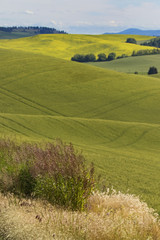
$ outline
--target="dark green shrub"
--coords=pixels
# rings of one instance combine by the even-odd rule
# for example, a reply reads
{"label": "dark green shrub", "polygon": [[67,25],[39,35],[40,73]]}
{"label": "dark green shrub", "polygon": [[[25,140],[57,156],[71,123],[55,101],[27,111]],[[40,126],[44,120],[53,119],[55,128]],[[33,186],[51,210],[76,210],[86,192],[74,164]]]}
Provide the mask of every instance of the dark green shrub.
{"label": "dark green shrub", "polygon": [[148,50],[150,49],[143,49],[145,50],[140,50],[136,52],[134,51],[133,50],[132,56],[136,56],[151,55],[160,54],[160,49],[154,49]]}
{"label": "dark green shrub", "polygon": [[135,49],[134,51],[133,51],[131,56],[137,56],[136,53]]}
{"label": "dark green shrub", "polygon": [[85,59],[85,55],[77,54],[76,54],[70,59],[73,61],[81,62],[85,62],[86,60]]}
{"label": "dark green shrub", "polygon": [[148,71],[148,75],[153,74],[157,74],[158,72],[157,68],[155,67],[150,67]]}
{"label": "dark green shrub", "polygon": [[96,60],[96,58],[94,54],[87,54],[85,57],[85,62],[95,62]]}
{"label": "dark green shrub", "polygon": [[97,61],[106,61],[107,59],[106,54],[102,53],[101,53],[97,55],[99,56],[98,57]]}
{"label": "dark green shrub", "polygon": [[133,38],[127,38],[126,43],[138,44],[137,43],[137,41]]}
{"label": "dark green shrub", "polygon": [[93,54],[82,55],[80,54],[75,54],[71,59],[72,61],[83,62],[92,62],[96,61],[96,56]]}
{"label": "dark green shrub", "polygon": [[160,48],[160,37],[156,37],[156,38],[150,40],[141,44],[142,45],[147,46],[151,46],[155,47]]}
{"label": "dark green shrub", "polygon": [[129,56],[125,54],[121,54],[123,55],[117,57],[117,59],[125,58]]}
{"label": "dark green shrub", "polygon": [[36,180],[31,174],[30,169],[26,164],[19,172],[19,173],[16,180],[17,182],[17,187],[16,191],[17,190],[21,193],[28,196],[32,196],[31,195],[34,191],[34,189],[36,185]]}
{"label": "dark green shrub", "polygon": [[93,189],[93,185],[91,188],[91,182],[84,177],[81,176],[65,177],[60,174],[56,176],[52,176],[40,177],[37,180],[37,184],[35,190],[35,192],[36,196],[41,197],[48,200],[50,203],[58,205],[75,210],[83,210],[85,206],[87,198],[91,193]]}
{"label": "dark green shrub", "polygon": [[113,51],[113,53],[111,53],[108,55],[108,59],[106,60],[111,61],[116,59],[116,55]]}
{"label": "dark green shrub", "polygon": [[94,187],[94,181],[93,177],[94,171],[93,165],[89,170],[85,166],[85,159],[81,154],[77,154],[73,148],[72,144],[68,145],[64,145],[62,142],[57,145],[49,144],[46,150],[46,156],[50,156],[48,160],[45,156],[43,162],[39,161],[36,161],[32,169],[33,175],[37,175],[36,179],[37,183],[35,189],[35,195],[43,198],[49,200],[52,204],[56,204],[69,208],[73,210],[83,210],[87,199],[90,195]]}

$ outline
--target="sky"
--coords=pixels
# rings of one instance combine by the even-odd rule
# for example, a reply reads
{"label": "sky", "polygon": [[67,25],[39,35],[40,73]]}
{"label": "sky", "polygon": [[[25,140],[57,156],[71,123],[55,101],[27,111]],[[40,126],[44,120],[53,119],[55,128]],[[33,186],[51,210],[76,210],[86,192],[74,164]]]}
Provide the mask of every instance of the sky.
{"label": "sky", "polygon": [[79,33],[98,34],[106,32],[117,32],[129,28],[151,29],[153,30],[160,29],[160,0],[147,0],[149,1],[141,0],[0,0],[0,26],[46,26],[55,28],[59,30],[63,30],[69,33]]}

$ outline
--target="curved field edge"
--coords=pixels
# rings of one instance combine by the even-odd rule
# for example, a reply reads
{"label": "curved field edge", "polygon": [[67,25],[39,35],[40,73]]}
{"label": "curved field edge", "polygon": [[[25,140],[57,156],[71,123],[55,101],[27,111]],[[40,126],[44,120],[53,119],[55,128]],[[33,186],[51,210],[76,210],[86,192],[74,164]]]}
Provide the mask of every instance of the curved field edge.
{"label": "curved field edge", "polygon": [[[94,53],[96,55],[102,52],[108,54],[114,52],[119,56],[125,54],[130,56],[134,50],[137,51],[143,49],[152,49],[152,47],[144,46],[133,44],[125,43],[126,39],[132,35],[91,35],[57,34],[44,34],[42,35],[38,35],[36,36],[13,40],[0,40],[1,48],[10,49],[14,49],[23,51],[28,52],[39,53],[45,55],[52,56],[63,59],[70,60],[73,55],[77,53],[82,54]],[[144,41],[150,39],[154,37],[133,35],[137,41]]]}
{"label": "curved field edge", "polygon": [[35,115],[13,114],[4,114],[0,113],[0,129],[1,135],[4,133],[20,136],[27,139],[27,137],[39,140],[44,139],[49,140],[54,140],[59,137],[59,138],[63,138],[66,142],[73,141],[77,144],[80,143],[83,145],[108,146],[112,148],[118,149],[129,148],[127,149],[134,148],[144,150],[155,151],[159,152],[160,132],[160,124],[154,124],[131,122],[117,121],[113,120],[93,119],[87,118],[67,117],[44,115]]}
{"label": "curved field edge", "polygon": [[[137,72],[141,74],[147,74],[150,67],[153,66],[155,66],[160,72],[160,55],[150,55],[146,56],[130,57],[129,58],[119,59],[112,61],[108,62],[104,62],[88,63],[91,65],[98,67],[109,69],[116,71],[128,73],[133,73]],[[152,75],[155,77],[156,77],[156,75]]]}

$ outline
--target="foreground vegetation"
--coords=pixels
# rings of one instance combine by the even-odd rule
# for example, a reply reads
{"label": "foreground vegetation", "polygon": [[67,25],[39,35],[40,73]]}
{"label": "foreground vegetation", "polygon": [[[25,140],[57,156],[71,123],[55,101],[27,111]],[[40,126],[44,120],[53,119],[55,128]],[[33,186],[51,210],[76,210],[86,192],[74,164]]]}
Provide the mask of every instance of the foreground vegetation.
{"label": "foreground vegetation", "polygon": [[94,167],[88,168],[85,165],[84,157],[76,152],[71,144],[63,144],[60,140],[56,143],[38,144],[33,144],[25,143],[18,145],[14,141],[0,139],[0,157],[1,155],[0,169],[0,236],[3,240],[7,239],[26,240],[43,239],[72,240],[126,240],[139,239],[144,240],[148,239],[153,240],[158,240],[160,237],[160,222],[159,217],[153,209],[148,208],[147,204],[139,200],[139,198],[128,194],[123,194],[107,188],[105,192],[101,193],[96,191],[94,179]]}
{"label": "foreground vegetation", "polygon": [[1,213],[0,218],[0,236],[4,240],[8,239],[9,240],[33,240],[38,239],[49,240],[53,239],[60,240],[83,240],[134,240],[132,239],[141,240],[156,240],[160,239],[160,223],[158,217],[153,210],[148,208],[146,204],[140,201],[137,197],[130,195],[126,195],[112,191],[104,194],[95,192],[88,200],[85,212],[73,212],[55,207],[39,200],[27,199],[19,199],[11,195],[3,196],[5,195],[0,194],[0,209]]}
{"label": "foreground vegetation", "polygon": [[51,143],[46,144],[43,146],[39,146],[36,144],[30,144],[24,143],[20,145],[16,145],[13,141],[7,140],[0,140],[0,154],[1,158],[0,165],[0,190],[5,193],[9,191],[19,195],[40,197],[47,200],[54,205],[58,205],[75,210],[83,211],[87,200],[94,188],[94,178],[93,176],[94,170],[92,166],[89,171],[85,166],[85,161],[83,156],[75,152],[75,151],[72,145],[65,145],[60,141],[55,144]]}

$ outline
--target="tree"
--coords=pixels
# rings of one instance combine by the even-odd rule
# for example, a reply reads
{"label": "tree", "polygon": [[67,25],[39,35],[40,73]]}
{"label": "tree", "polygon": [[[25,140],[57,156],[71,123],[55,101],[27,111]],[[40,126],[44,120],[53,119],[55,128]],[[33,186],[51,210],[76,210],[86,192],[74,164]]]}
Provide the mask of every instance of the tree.
{"label": "tree", "polygon": [[97,61],[106,61],[107,59],[106,54],[102,53],[101,53],[97,55],[99,56],[98,57]]}
{"label": "tree", "polygon": [[137,41],[133,38],[127,38],[126,43],[138,44],[137,43]]}
{"label": "tree", "polygon": [[110,53],[108,56],[108,59],[106,60],[110,61],[115,60],[116,56],[117,55],[113,52],[114,53]]}
{"label": "tree", "polygon": [[160,46],[160,38],[159,37],[155,37],[157,38],[152,39],[149,41],[142,43],[141,44],[141,45],[150,46],[156,47],[159,48]]}
{"label": "tree", "polygon": [[95,62],[96,60],[96,56],[93,54],[87,54],[85,57],[85,62]]}
{"label": "tree", "polygon": [[137,54],[135,50],[132,52],[132,56],[137,56]]}
{"label": "tree", "polygon": [[71,59],[72,61],[85,62],[85,55],[77,54],[75,54]]}
{"label": "tree", "polygon": [[158,72],[157,68],[153,66],[154,67],[150,67],[148,73],[148,75],[153,74],[157,74]]}
{"label": "tree", "polygon": [[71,59],[72,61],[83,62],[92,62],[96,61],[96,56],[93,54],[82,55],[80,54],[75,54]]}
{"label": "tree", "polygon": [[117,59],[126,58],[129,56],[125,54],[121,54],[123,55],[117,57]]}

